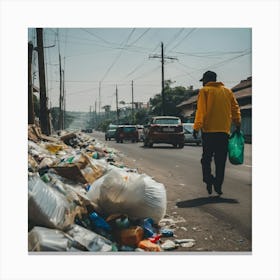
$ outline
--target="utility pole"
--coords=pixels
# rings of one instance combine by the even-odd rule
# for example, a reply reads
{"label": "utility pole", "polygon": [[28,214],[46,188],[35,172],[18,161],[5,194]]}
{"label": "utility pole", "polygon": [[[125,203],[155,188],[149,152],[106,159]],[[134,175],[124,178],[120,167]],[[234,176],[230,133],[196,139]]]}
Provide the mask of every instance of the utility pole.
{"label": "utility pole", "polygon": [[164,65],[165,59],[175,60],[179,60],[175,57],[164,56],[164,46],[162,41],[161,43],[161,55],[150,55],[149,58],[160,58],[161,60],[161,65],[162,79],[161,83],[162,91],[162,115],[165,115],[166,113],[166,102],[165,98],[164,83]]}
{"label": "utility pole", "polygon": [[59,52],[59,67],[60,83],[60,88],[59,105],[59,118],[58,123],[59,121],[58,126],[59,130],[63,129],[63,111],[62,113],[63,107],[63,82],[62,78],[63,80],[62,74],[63,76],[62,72],[61,61],[61,56]]}
{"label": "utility pole", "polygon": [[97,128],[97,102],[95,99],[95,128]]}
{"label": "utility pole", "polygon": [[34,124],[35,120],[34,113],[33,92],[32,73],[32,59],[33,49],[33,45],[30,41],[28,44],[28,124]]}
{"label": "utility pole", "polygon": [[99,119],[101,116],[101,82],[99,82]]}
{"label": "utility pole", "polygon": [[88,117],[89,121],[89,128],[91,128],[91,119],[92,111],[92,107],[90,104],[89,109],[89,119]]}
{"label": "utility pole", "polygon": [[134,92],[133,83],[133,79],[132,82],[132,124],[134,120]]}
{"label": "utility pole", "polygon": [[40,121],[40,125],[42,133],[49,135],[50,133],[48,127],[48,120],[47,99],[46,94],[45,75],[44,60],[43,39],[43,29],[41,28],[36,28],[37,40],[38,59],[39,71],[40,91],[40,115],[39,117]]}
{"label": "utility pole", "polygon": [[65,70],[63,70],[63,129],[65,129],[65,125],[66,113],[66,103],[65,88]]}
{"label": "utility pole", "polygon": [[161,42],[161,56],[162,72],[162,115],[165,115],[166,110],[164,109],[166,108],[165,101],[164,83],[164,53],[163,42]]}
{"label": "utility pole", "polygon": [[117,126],[119,123],[119,115],[118,100],[118,93],[117,84],[116,87],[116,105],[117,119]]}

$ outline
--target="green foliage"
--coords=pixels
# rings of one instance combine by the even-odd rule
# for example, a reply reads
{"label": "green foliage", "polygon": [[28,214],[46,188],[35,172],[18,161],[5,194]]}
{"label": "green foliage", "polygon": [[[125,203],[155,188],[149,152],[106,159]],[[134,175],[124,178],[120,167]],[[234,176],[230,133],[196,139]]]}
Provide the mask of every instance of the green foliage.
{"label": "green foliage", "polygon": [[111,125],[112,121],[113,120],[107,119],[105,120],[104,120],[100,123],[99,124],[97,127],[97,130],[104,132],[106,131],[110,123]]}
{"label": "green foliage", "polygon": [[[52,117],[52,123],[54,130],[59,130],[59,109],[58,107],[54,107],[50,109],[51,119]],[[65,128],[68,128],[73,121],[74,120],[74,116],[70,114],[70,113],[66,111],[65,114],[65,122],[64,124]]]}
{"label": "green foliage", "polygon": [[[193,90],[191,86],[187,89],[184,87],[180,86],[172,88],[170,86],[173,82],[169,80],[166,81],[165,82],[165,115],[176,116],[180,116],[181,112],[181,110],[176,106],[178,105],[182,102],[188,98],[193,94]],[[162,97],[161,93],[155,95],[154,98],[150,98],[151,109],[150,113],[154,115],[161,115],[162,113]]]}
{"label": "green foliage", "polygon": [[140,109],[135,113],[134,120],[135,124],[142,124],[142,125],[146,123],[149,117],[148,112],[146,109]]}

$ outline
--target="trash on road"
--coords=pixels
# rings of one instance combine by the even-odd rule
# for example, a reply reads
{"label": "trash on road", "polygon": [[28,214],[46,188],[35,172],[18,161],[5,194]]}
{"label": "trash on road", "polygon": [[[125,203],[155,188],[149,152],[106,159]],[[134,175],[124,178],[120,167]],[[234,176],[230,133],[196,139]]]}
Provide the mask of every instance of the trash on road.
{"label": "trash on road", "polygon": [[88,193],[89,199],[98,205],[103,212],[107,215],[118,213],[127,214],[130,219],[143,219],[147,217],[152,218],[154,222],[158,223],[165,213],[166,209],[166,192],[163,184],[156,182],[150,177],[144,174],[133,173],[115,168],[110,170],[103,176],[94,182]]}
{"label": "trash on road", "polygon": [[179,245],[174,242],[175,241],[170,240],[166,240],[165,242],[164,240],[164,243],[160,245],[163,250],[171,250],[176,249]]}
{"label": "trash on road", "polygon": [[28,248],[30,252],[48,251],[91,252],[137,251],[142,252],[149,251],[158,252],[162,251],[160,246],[163,235],[172,235],[168,228],[161,232],[159,223],[166,213],[166,191],[164,185],[154,180],[146,174],[139,174],[137,170],[125,166],[119,160],[118,152],[97,141],[85,133],[61,131],[59,135],[47,136],[43,135],[38,127],[34,125],[29,125],[28,130]]}

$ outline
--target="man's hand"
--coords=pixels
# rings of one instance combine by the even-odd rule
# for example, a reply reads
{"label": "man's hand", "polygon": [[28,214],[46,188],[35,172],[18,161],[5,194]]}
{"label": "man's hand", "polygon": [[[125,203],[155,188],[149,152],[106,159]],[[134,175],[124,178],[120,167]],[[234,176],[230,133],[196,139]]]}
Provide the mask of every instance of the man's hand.
{"label": "man's hand", "polygon": [[240,125],[236,125],[235,131],[236,133],[240,133]]}
{"label": "man's hand", "polygon": [[198,139],[197,138],[198,131],[194,130],[193,131],[193,135],[194,139]]}

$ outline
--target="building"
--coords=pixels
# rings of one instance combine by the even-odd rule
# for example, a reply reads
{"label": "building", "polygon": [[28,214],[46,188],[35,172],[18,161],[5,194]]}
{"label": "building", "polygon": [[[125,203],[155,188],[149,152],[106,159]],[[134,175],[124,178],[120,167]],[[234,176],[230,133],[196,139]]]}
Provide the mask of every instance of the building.
{"label": "building", "polygon": [[197,90],[193,90],[193,92],[191,96],[189,98],[177,105],[178,108],[181,108],[181,115],[183,116],[184,120],[184,122],[188,122],[190,123],[194,122],[196,107],[197,109],[197,100],[199,89],[195,89]]}
{"label": "building", "polygon": [[241,80],[241,82],[232,88],[233,93],[234,93],[240,107],[241,112],[242,122],[241,128],[244,134],[246,141],[247,142],[251,143],[252,139],[252,77],[249,77],[245,80]]}

